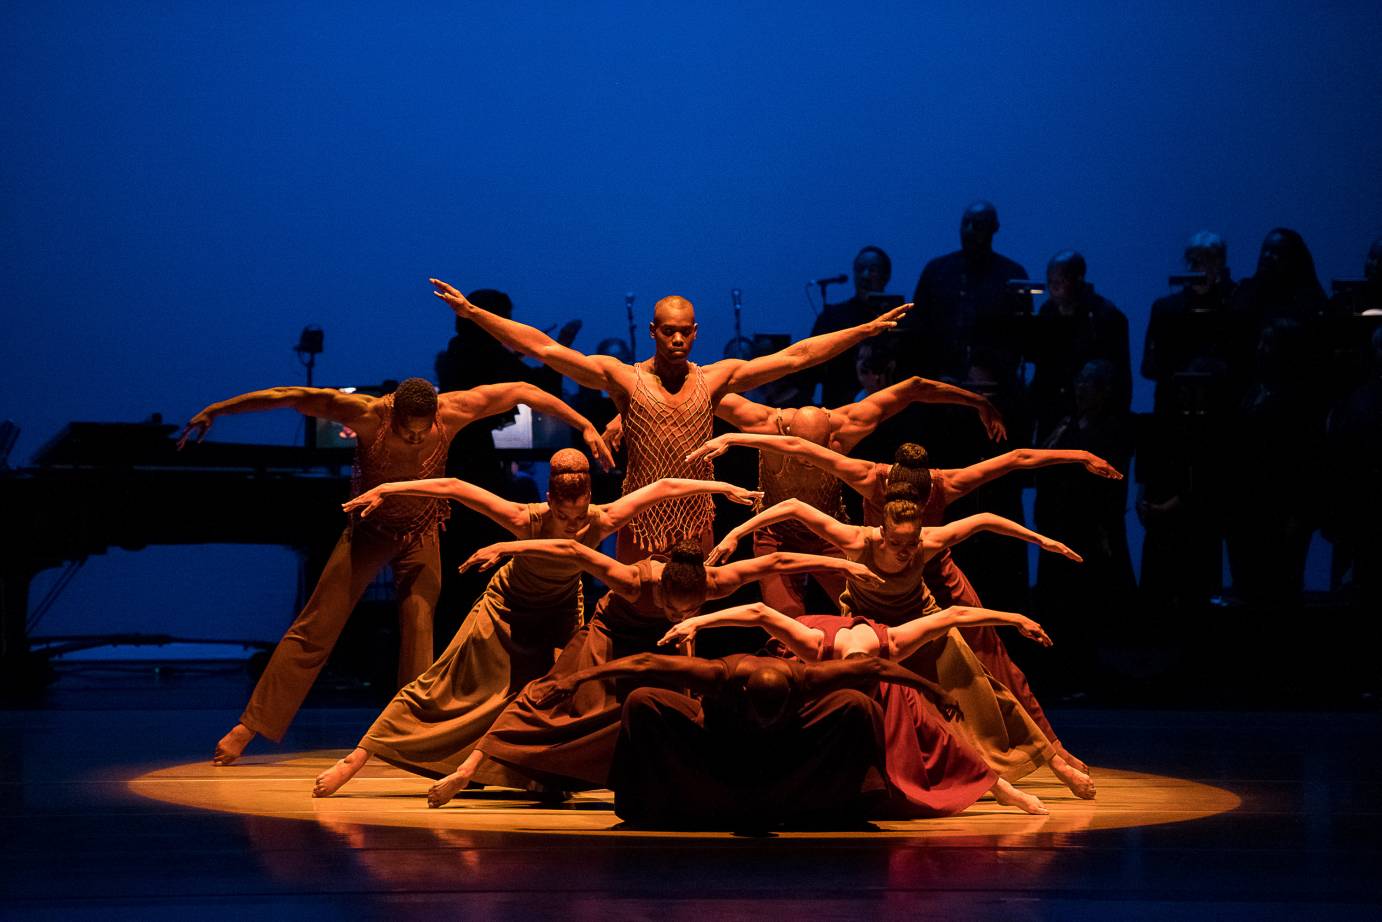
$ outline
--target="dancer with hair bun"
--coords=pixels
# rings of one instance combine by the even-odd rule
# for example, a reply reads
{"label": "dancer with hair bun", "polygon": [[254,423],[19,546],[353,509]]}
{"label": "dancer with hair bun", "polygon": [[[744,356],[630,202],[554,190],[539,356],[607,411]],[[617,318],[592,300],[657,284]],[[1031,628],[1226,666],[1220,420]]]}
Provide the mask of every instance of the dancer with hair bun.
{"label": "dancer with hair bun", "polygon": [[[705,566],[698,542],[686,541],[674,547],[668,559],[645,558],[633,564],[621,563],[573,539],[505,541],[479,550],[461,566],[487,568],[506,556],[527,559],[537,565],[571,567],[593,574],[611,590],[598,603],[589,622],[568,643],[546,678],[554,679],[636,653],[653,651],[669,624],[697,613],[706,600],[727,597],[746,584],[770,574],[824,570],[844,572],[862,585],[877,585],[883,582],[863,565],[841,559],[783,552],[721,566]],[[630,689],[617,682],[587,682],[576,694],[553,709],[543,709],[535,704],[534,691],[546,685],[535,681],[508,706],[459,767],[429,790],[429,806],[443,806],[472,780],[515,787],[514,772],[551,791],[606,787],[624,699]]]}
{"label": "dancer with hair bun", "polygon": [[[373,755],[416,774],[439,779],[455,771],[502,711],[527,683],[550,670],[555,656],[581,625],[584,610],[579,567],[567,562],[515,557],[496,572],[443,653],[422,675],[398,692],[350,754],[317,777],[313,796],[330,796],[359,772]],[[388,483],[370,489],[343,506],[365,520],[406,496],[455,501],[485,515],[521,539],[563,538],[594,547],[644,509],[656,503],[698,494],[721,493],[738,503],[752,504],[759,494],[725,482],[673,479],[660,480],[608,504],[591,504],[590,466],[586,456],[576,449],[563,449],[552,456],[547,502],[525,504],[509,501],[473,484],[452,477]],[[522,785],[522,779],[509,778],[508,783]]]}
{"label": "dancer with hair bun", "polygon": [[[734,444],[787,455],[834,476],[863,496],[865,525],[878,525],[882,523],[884,498],[890,484],[907,482],[916,487],[922,507],[922,525],[930,528],[944,523],[947,506],[995,479],[1007,474],[1059,464],[1079,464],[1096,476],[1119,481],[1124,475],[1102,458],[1082,450],[1017,449],[960,469],[932,468],[927,450],[917,443],[905,443],[898,448],[892,465],[851,458],[820,445],[793,437],[729,434],[713,439],[692,455],[697,458],[713,458]],[[1012,691],[1066,761],[1088,774],[1088,767],[1064,748],[1022,671],[1012,659],[996,630],[987,626],[965,626],[959,631],[989,673]],[[940,605],[983,606],[982,600],[947,548],[942,548],[926,560],[924,578]]]}
{"label": "dancer with hair bun", "polygon": [[[840,547],[848,559],[863,564],[884,583],[862,583],[850,578],[839,601],[843,619],[860,618],[885,625],[897,625],[941,611],[922,577],[926,559],[978,532],[989,531],[1016,537],[1078,562],[1081,557],[1062,544],[999,516],[983,513],[940,526],[922,528],[922,508],[915,488],[902,482],[889,486],[880,526],[849,526],[802,502],[787,499],[735,528],[712,550],[711,561],[729,556],[743,536],[782,519],[795,517],[817,534]],[[1015,781],[1044,764],[1080,798],[1093,798],[1095,791],[1091,778],[1064,759],[1010,691],[990,676],[955,627],[921,648],[901,665],[936,682],[959,701],[966,720],[956,725],[1003,779]],[[825,616],[830,625],[839,623],[838,616]],[[813,624],[813,616],[806,616],[802,623]]]}

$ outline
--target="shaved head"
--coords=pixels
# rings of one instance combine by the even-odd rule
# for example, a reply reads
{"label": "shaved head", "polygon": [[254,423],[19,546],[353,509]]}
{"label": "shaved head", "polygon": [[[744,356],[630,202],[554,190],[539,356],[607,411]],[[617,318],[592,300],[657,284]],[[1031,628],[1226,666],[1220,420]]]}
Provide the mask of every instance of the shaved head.
{"label": "shaved head", "polygon": [[797,409],[792,418],[790,429],[790,434],[819,445],[827,445],[830,433],[830,422],[828,413],[822,408],[815,406],[807,406]]}
{"label": "shaved head", "polygon": [[694,322],[694,308],[691,302],[682,296],[670,295],[658,301],[654,306],[653,323],[658,324],[674,317]]}

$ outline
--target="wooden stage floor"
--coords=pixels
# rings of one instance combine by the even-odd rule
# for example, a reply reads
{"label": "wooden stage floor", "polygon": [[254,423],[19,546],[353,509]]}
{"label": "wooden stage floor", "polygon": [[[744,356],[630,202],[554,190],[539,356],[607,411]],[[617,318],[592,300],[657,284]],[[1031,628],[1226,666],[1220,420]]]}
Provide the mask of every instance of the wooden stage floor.
{"label": "wooden stage floor", "polygon": [[385,767],[372,767],[334,799],[312,801],[310,778],[357,735],[374,714],[366,708],[306,708],[282,748],[255,745],[244,764],[215,770],[201,761],[236,714],[230,696],[177,687],[103,693],[97,683],[36,708],[0,710],[0,917],[6,919],[435,918],[694,919],[865,918],[1138,919],[1376,918],[1382,908],[1382,786],[1375,774],[1382,747],[1382,717],[1374,713],[1161,712],[1124,710],[1057,710],[1052,716],[1069,746],[1095,766],[1101,797],[1090,806],[1068,798],[1049,776],[1028,782],[1053,808],[1049,820],[1018,816],[984,801],[956,819],[880,825],[876,832],[741,838],[723,835],[663,836],[613,831],[606,797],[589,793],[558,809],[517,804],[489,791],[469,793],[445,810],[427,811],[420,798],[428,782]]}

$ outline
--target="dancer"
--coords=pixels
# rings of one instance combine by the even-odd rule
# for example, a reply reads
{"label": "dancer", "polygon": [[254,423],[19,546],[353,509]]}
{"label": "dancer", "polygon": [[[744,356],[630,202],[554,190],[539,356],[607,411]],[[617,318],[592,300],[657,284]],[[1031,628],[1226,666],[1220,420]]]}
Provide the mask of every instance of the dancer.
{"label": "dancer", "polygon": [[[257,733],[279,742],[321,669],[356,603],[382,566],[392,564],[398,596],[401,640],[399,671],[400,686],[418,675],[433,658],[432,619],[440,584],[437,533],[448,512],[445,501],[429,498],[412,498],[394,503],[367,523],[351,520],[337,543],[308,602],[278,644],[236,726],[217,743],[212,763],[225,766],[235,761]],[[181,435],[180,448],[194,435],[199,442],[220,416],[283,408],[346,425],[358,435],[352,489],[357,494],[386,481],[431,477],[442,473],[449,443],[458,431],[477,419],[503,412],[520,403],[559,419],[581,432],[592,452],[607,466],[613,462],[593,426],[559,399],[523,382],[492,384],[439,396],[424,378],[408,378],[390,395],[378,397],[310,387],[279,387],[247,393],[211,404],[191,418]]]}
{"label": "dancer", "polygon": [[[498,543],[477,551],[463,566],[489,567],[505,556],[534,557],[546,564],[573,565],[597,577],[611,589],[597,605],[589,623],[568,642],[548,676],[553,679],[638,652],[654,650],[668,623],[696,613],[707,599],[722,598],[769,573],[827,569],[849,573],[863,585],[881,585],[881,580],[862,565],[845,560],[784,552],[722,566],[706,567],[698,545],[686,541],[674,548],[669,560],[647,558],[625,565],[572,540],[530,540]],[[609,767],[618,730],[620,708],[629,688],[619,683],[589,683],[560,707],[546,711],[536,706],[531,685],[512,702],[455,772],[433,785],[429,793],[429,806],[442,806],[473,779],[482,783],[507,784],[513,770],[552,791],[607,786]]]}
{"label": "dancer", "polygon": [[[895,624],[940,610],[921,576],[926,558],[980,531],[990,531],[1022,539],[1078,562],[1080,556],[1060,543],[993,514],[983,513],[940,526],[923,528],[916,488],[904,483],[890,486],[881,526],[848,526],[803,503],[789,499],[737,526],[711,551],[710,562],[729,556],[743,535],[786,517],[796,517],[817,534],[841,547],[847,559],[862,562],[886,581],[882,587],[860,585],[851,579],[839,601],[842,615],[857,614],[885,624]],[[1014,781],[1045,763],[1077,796],[1092,797],[1095,789],[1087,774],[1075,768],[1060,755],[1011,692],[987,673],[957,629],[916,653],[905,665],[922,675],[934,679],[960,700],[968,719],[962,728],[992,767],[1003,777]]]}
{"label": "dancer", "polygon": [[[640,653],[539,684],[535,703],[545,708],[570,697],[583,682],[617,679],[638,683],[625,702],[611,773],[617,817],[642,828],[719,829],[761,832],[786,824],[798,829],[857,824],[870,815],[864,793],[881,793],[877,771],[883,766],[882,717],[878,704],[865,693],[882,680],[939,695],[928,681],[890,662],[873,657],[807,664],[770,657],[738,654],[716,660]],[[697,698],[676,689],[687,687]]]}
{"label": "dancer", "polygon": [[[330,796],[359,772],[374,754],[397,767],[436,779],[453,773],[498,716],[528,682],[548,673],[558,652],[581,625],[584,611],[579,567],[550,560],[540,567],[530,558],[516,556],[498,569],[442,655],[418,678],[401,689],[368,730],[353,751],[315,779],[313,796]],[[366,517],[401,496],[426,496],[454,500],[488,517],[520,539],[567,538],[593,548],[648,505],[702,492],[722,493],[735,502],[751,504],[759,494],[724,482],[663,479],[609,504],[591,505],[590,467],[585,455],[574,449],[563,449],[552,456],[547,503],[514,503],[472,484],[449,478],[383,484],[351,500],[344,508]],[[509,785],[522,786],[521,779],[513,778]]]}
{"label": "dancer", "polygon": [[[731,445],[741,445],[790,456],[836,478],[863,496],[865,524],[881,524],[883,499],[890,482],[912,482],[923,499],[922,526],[942,525],[949,505],[997,478],[1012,473],[1060,464],[1079,464],[1094,475],[1119,481],[1124,476],[1104,459],[1082,450],[1017,449],[961,469],[932,469],[926,449],[915,443],[906,443],[898,448],[893,465],[855,459],[794,436],[756,436],[731,433],[711,440],[698,451],[711,459]],[[1088,774],[1088,767],[1064,747],[1020,668],[1012,659],[997,632],[991,627],[967,626],[960,632],[990,674],[1015,694],[1051,742],[1071,764]],[[923,576],[939,604],[982,607],[981,598],[956,562],[947,547],[928,558]]]}
{"label": "dancer", "polygon": [[[449,304],[458,317],[469,319],[513,349],[546,364],[585,387],[607,391],[623,417],[628,454],[624,493],[664,477],[712,478],[713,469],[706,461],[687,462],[687,454],[712,436],[712,413],[726,395],[749,390],[826,360],[872,336],[895,327],[910,305],[903,305],[859,326],[802,340],[777,353],[748,360],[726,359],[701,367],[688,360],[697,332],[694,309],[687,299],[672,295],[657,302],[649,331],[655,345],[654,357],[632,365],[607,356],[588,356],[561,345],[541,331],[476,307],[457,289],[434,278],[435,294]],[[620,533],[617,557],[629,563],[690,538],[707,550],[712,542],[713,503],[701,495],[662,504],[637,517]]]}
{"label": "dancer", "polygon": [[[998,441],[1007,437],[1001,415],[985,397],[951,385],[915,376],[833,410],[815,406],[781,409],[757,403],[737,394],[726,394],[714,414],[746,433],[766,435],[791,435],[846,455],[880,425],[915,403],[948,404],[972,407],[979,415],[991,438]],[[758,511],[789,497],[796,497],[841,520],[846,520],[840,479],[830,472],[784,452],[760,452],[758,488],[765,494]],[[756,556],[778,550],[833,555],[840,551],[796,522],[789,520],[755,532],[753,550]],[[761,583],[763,602],[793,617],[805,614],[806,575],[793,577],[771,576]],[[843,583],[832,574],[817,573],[812,575],[833,601],[843,590]],[[622,435],[622,418],[617,416],[603,432],[607,443],[616,450]]]}
{"label": "dancer", "polygon": [[885,682],[889,669],[912,675],[918,682],[880,686],[875,693],[884,711],[885,766],[890,795],[886,814],[892,818],[917,818],[959,814],[986,792],[1002,805],[1015,806],[1030,814],[1043,815],[1049,812],[1037,797],[1019,790],[989,767],[980,754],[963,739],[952,733],[942,716],[953,718],[945,706],[954,699],[938,700],[934,684],[894,664],[956,627],[980,624],[1014,626],[1026,636],[1048,647],[1052,642],[1039,625],[1024,615],[956,606],[891,627],[860,617],[825,615],[796,620],[760,602],[692,617],[672,626],[659,644],[680,646],[692,642],[700,629],[724,625],[758,626],[807,663],[866,658]]}

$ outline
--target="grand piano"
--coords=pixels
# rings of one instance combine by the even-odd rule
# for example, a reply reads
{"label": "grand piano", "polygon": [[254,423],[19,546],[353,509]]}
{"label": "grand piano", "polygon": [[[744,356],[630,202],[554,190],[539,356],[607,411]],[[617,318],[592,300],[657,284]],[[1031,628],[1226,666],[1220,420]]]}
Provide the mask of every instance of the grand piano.
{"label": "grand piano", "polygon": [[230,543],[288,545],[324,562],[345,521],[339,506],[348,497],[351,448],[215,443],[191,444],[177,451],[174,426],[155,421],[147,423],[71,423],[37,453],[34,466],[0,472],[0,674],[14,675],[29,657],[30,586],[35,575],[47,569],[71,565],[113,547],[134,550],[151,545]]}

